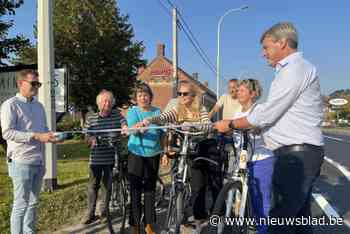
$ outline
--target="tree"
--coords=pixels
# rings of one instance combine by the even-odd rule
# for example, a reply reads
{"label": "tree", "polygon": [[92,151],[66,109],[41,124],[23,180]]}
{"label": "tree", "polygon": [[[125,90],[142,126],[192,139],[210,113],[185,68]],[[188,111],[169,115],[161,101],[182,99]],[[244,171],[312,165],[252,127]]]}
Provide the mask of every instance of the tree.
{"label": "tree", "polygon": [[29,45],[29,39],[26,39],[23,35],[18,35],[12,38],[8,36],[8,32],[10,28],[14,25],[13,20],[1,20],[2,17],[6,15],[15,15],[15,9],[19,7],[23,2],[23,0],[16,1],[12,0],[1,0],[0,3],[0,66],[7,66],[6,62],[10,59],[12,54],[15,53],[25,46]]}
{"label": "tree", "polygon": [[[55,62],[58,67],[67,66],[69,73],[69,101],[79,110],[86,114],[88,106],[95,106],[95,98],[100,89],[106,89],[111,90],[115,95],[117,104],[124,103],[129,100],[130,93],[136,79],[137,71],[137,67],[145,64],[145,61],[140,58],[144,49],[143,42],[133,41],[134,35],[132,27],[128,22],[128,16],[120,13],[115,0],[88,0],[84,1],[76,0],[56,0],[54,3],[54,14],[53,18],[54,30]],[[35,50],[28,47],[18,53],[18,62],[24,61],[29,58],[35,57]]]}

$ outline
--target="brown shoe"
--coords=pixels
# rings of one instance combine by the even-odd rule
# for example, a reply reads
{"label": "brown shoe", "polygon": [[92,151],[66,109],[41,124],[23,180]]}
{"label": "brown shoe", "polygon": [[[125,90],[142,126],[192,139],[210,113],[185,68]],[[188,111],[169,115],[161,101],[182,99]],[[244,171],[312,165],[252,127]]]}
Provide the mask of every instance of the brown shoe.
{"label": "brown shoe", "polygon": [[140,230],[138,226],[131,226],[131,232],[129,233],[134,234],[140,234]]}
{"label": "brown shoe", "polygon": [[82,218],[81,224],[87,225],[92,223],[98,218],[94,215],[89,215],[89,214],[85,216]]}
{"label": "brown shoe", "polygon": [[145,229],[146,233],[147,234],[155,234],[154,229],[153,231],[153,226],[151,224],[147,224]]}

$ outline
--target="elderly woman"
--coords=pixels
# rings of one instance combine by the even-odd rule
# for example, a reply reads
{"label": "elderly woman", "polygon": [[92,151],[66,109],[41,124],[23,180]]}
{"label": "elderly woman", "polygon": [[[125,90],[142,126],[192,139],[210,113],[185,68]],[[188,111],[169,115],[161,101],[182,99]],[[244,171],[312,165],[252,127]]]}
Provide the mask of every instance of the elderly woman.
{"label": "elderly woman", "polygon": [[[146,126],[152,123],[162,124],[167,123],[181,124],[188,123],[210,123],[206,109],[199,103],[195,89],[192,84],[186,81],[182,81],[179,83],[178,94],[178,100],[177,105],[170,110],[163,113],[159,116],[148,118],[142,122]],[[205,201],[207,187],[208,183],[212,190],[214,202],[222,186],[222,181],[219,174],[213,173],[212,167],[206,164],[200,163],[200,165],[193,163],[191,169],[191,173],[192,177],[190,181],[191,185],[191,191],[190,206],[185,209],[185,218],[184,222],[190,221],[190,216],[193,215],[197,227],[199,227],[202,220],[207,218],[206,206]],[[209,151],[209,147],[213,145],[216,150],[216,143],[212,144],[210,140],[205,143],[200,144],[200,154],[204,154]],[[209,125],[200,128],[200,130],[209,131]],[[203,157],[207,155],[199,155]],[[214,171],[218,173],[218,170]]]}
{"label": "elderly woman", "polygon": [[[154,233],[152,224],[154,224],[156,220],[155,203],[155,198],[156,182],[158,174],[160,155],[162,151],[161,146],[161,138],[162,134],[160,130],[150,130],[143,132],[135,132],[130,135],[128,143],[129,156],[128,157],[128,170],[131,193],[131,209],[129,222],[132,228],[132,233],[140,233],[141,206],[141,194],[144,193],[144,215],[146,227],[146,233],[149,234]],[[151,118],[160,115],[160,109],[152,106],[153,93],[147,84],[140,84],[136,86],[135,98],[138,105],[128,109],[127,118],[128,126],[133,128],[142,126],[138,123],[141,122],[146,118]]]}
{"label": "elderly woman", "polygon": [[[255,140],[255,145],[254,154],[252,160],[248,165],[250,175],[250,192],[255,216],[259,221],[259,218],[267,218],[270,206],[271,184],[273,169],[273,164],[275,159],[272,152],[266,148],[261,138]],[[234,119],[244,117],[242,116],[247,116],[254,106],[255,103],[261,95],[262,90],[258,80],[251,79],[240,80],[238,92],[238,100],[242,106],[242,111],[235,114]],[[267,233],[267,225],[258,225],[257,230],[259,234],[263,234]]]}

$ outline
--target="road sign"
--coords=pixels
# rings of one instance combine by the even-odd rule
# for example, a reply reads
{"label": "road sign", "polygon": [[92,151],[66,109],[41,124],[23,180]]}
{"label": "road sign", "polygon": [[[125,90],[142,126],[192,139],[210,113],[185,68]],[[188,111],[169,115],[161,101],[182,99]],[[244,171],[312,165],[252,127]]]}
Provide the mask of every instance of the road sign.
{"label": "road sign", "polygon": [[345,99],[339,98],[336,98],[329,100],[329,103],[332,105],[337,106],[341,106],[346,104],[349,102]]}
{"label": "road sign", "polygon": [[[67,80],[66,69],[62,68],[60,69],[55,69],[55,74],[52,87],[54,88],[55,98],[55,108],[56,112],[67,112]],[[0,72],[0,105],[6,100],[14,95],[18,92],[16,82],[16,71],[12,71],[8,72]]]}

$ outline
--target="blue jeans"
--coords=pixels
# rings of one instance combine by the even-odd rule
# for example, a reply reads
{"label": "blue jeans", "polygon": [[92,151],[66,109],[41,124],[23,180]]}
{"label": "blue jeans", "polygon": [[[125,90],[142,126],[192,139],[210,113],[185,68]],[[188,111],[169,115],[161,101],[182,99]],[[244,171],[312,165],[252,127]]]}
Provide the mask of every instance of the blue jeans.
{"label": "blue jeans", "polygon": [[10,222],[11,222],[11,234],[23,234],[36,233],[35,229],[36,217],[36,210],[44,174],[45,174],[45,167],[42,165],[33,165],[17,163],[13,161],[10,163],[8,163],[9,175],[12,179],[13,185],[13,192],[14,194],[13,205]]}

